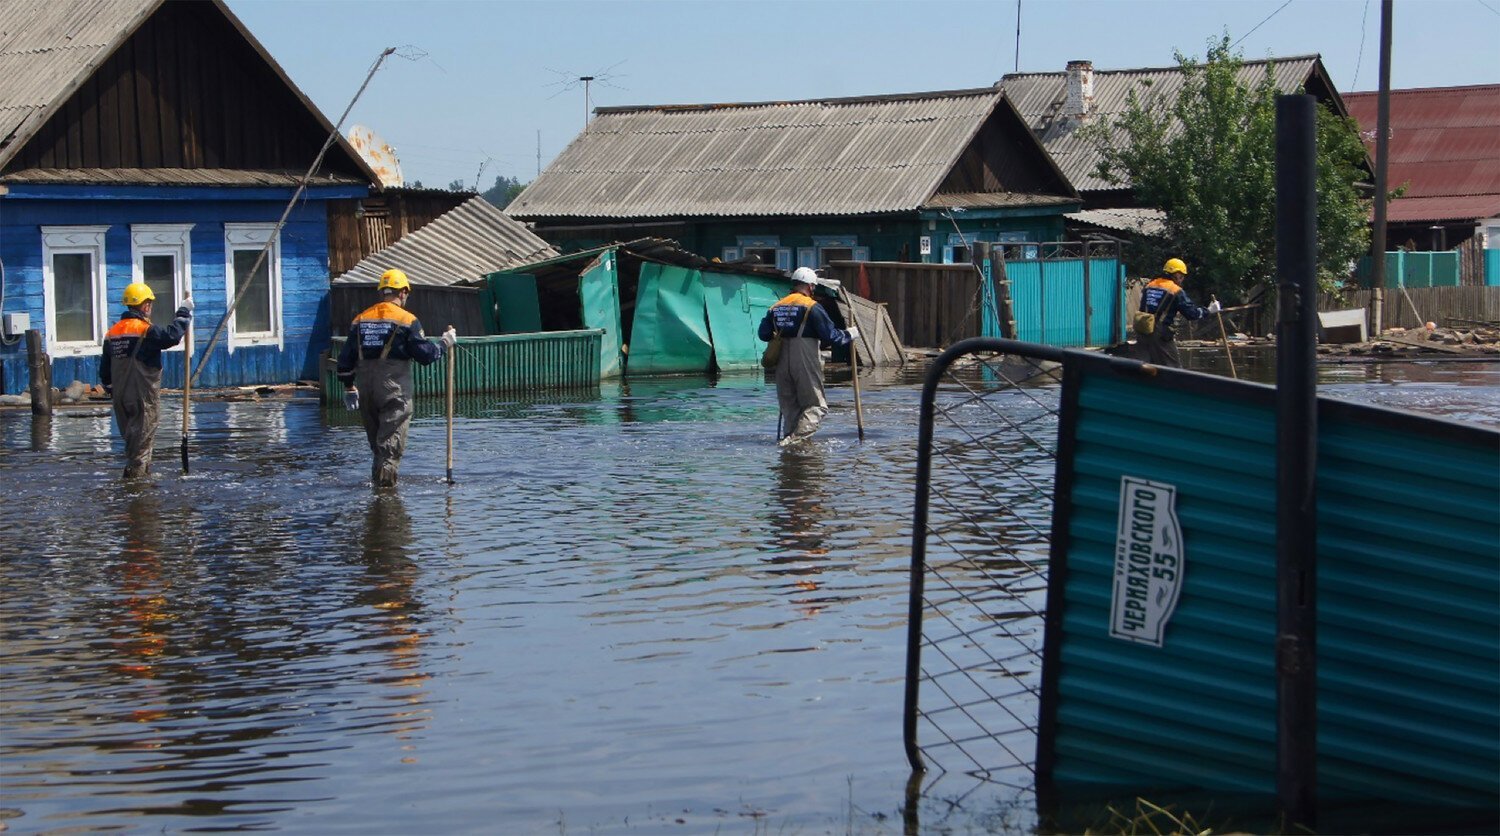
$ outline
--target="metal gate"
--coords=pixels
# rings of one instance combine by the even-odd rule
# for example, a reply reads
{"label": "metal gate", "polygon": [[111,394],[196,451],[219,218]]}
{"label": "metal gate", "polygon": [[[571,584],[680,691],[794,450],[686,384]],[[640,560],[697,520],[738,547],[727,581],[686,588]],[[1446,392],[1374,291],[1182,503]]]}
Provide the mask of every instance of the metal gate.
{"label": "metal gate", "polygon": [[922,793],[940,792],[954,810],[964,796],[981,786],[1002,787],[1016,817],[1034,816],[1036,784],[1035,770],[1053,484],[1055,472],[1062,350],[980,337],[954,345],[933,362],[923,391],[912,554],[904,738],[912,769],[926,772]]}
{"label": "metal gate", "polygon": [[[1008,287],[1009,308],[1015,324],[1015,340],[1065,347],[1104,346],[1122,342],[1126,288],[1119,242],[1059,242],[993,245],[993,277]],[[987,318],[984,336],[1002,337],[1006,334]]]}

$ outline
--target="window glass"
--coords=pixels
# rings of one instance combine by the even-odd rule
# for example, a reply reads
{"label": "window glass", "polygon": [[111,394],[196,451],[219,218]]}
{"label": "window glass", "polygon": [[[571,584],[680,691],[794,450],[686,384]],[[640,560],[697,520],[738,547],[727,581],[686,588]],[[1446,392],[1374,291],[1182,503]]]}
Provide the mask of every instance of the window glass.
{"label": "window glass", "polygon": [[[239,333],[264,333],[272,331],[271,308],[271,291],[269,277],[269,259],[263,261],[253,277],[249,277],[248,282],[250,286],[235,309],[235,330]],[[237,295],[246,282],[250,270],[260,255],[261,249],[234,250],[234,266],[235,278],[234,291]]]}
{"label": "window glass", "polygon": [[825,247],[820,249],[821,266],[825,266],[834,261],[846,261],[853,260],[854,253],[852,248],[842,247]]}
{"label": "window glass", "polygon": [[55,342],[90,342],[99,338],[95,333],[95,301],[93,289],[93,256],[88,253],[54,253],[52,257],[55,299],[55,324],[57,332],[54,338]]}
{"label": "window glass", "polygon": [[752,256],[756,258],[760,264],[768,265],[773,267],[777,265],[777,249],[774,247],[744,247],[742,253],[742,258],[748,259]]}
{"label": "window glass", "polygon": [[170,325],[175,312],[176,290],[176,257],[170,254],[149,254],[141,256],[143,279],[156,297],[151,319],[154,324],[165,326]]}

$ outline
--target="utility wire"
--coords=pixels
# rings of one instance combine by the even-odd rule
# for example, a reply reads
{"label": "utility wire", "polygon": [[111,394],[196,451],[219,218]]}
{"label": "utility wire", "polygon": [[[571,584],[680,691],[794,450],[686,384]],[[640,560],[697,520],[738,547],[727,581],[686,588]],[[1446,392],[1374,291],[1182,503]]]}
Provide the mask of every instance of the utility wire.
{"label": "utility wire", "polygon": [[1292,0],[1288,0],[1255,26],[1230,45],[1231,50],[1237,45],[1271,19],[1292,2]]}
{"label": "utility wire", "polygon": [[1492,13],[1500,17],[1500,11],[1483,0],[1476,0],[1479,4],[1488,10]]}
{"label": "utility wire", "polygon": [[1370,0],[1366,0],[1360,29],[1361,37],[1353,79],[1349,88],[1352,91],[1357,89],[1357,82],[1360,70],[1367,29],[1366,25]]}

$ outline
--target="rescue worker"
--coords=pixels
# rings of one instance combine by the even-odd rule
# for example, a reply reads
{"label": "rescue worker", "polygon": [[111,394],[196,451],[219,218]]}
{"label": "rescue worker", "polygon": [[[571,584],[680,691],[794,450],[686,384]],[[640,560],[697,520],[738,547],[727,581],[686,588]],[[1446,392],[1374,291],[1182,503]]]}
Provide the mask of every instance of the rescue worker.
{"label": "rescue worker", "polygon": [[1206,308],[1194,304],[1181,285],[1187,279],[1187,267],[1181,259],[1173,257],[1167,260],[1162,268],[1167,277],[1153,279],[1145,286],[1141,298],[1139,311],[1153,315],[1157,321],[1150,334],[1138,334],[1138,341],[1145,350],[1145,361],[1153,364],[1180,368],[1182,364],[1175,340],[1173,325],[1178,312],[1193,322],[1221,309],[1216,299]]}
{"label": "rescue worker", "polygon": [[825,283],[811,268],[799,267],[791,274],[792,292],[770,308],[758,327],[758,337],[768,343],[774,334],[780,333],[781,349],[774,375],[783,426],[779,445],[786,446],[805,440],[815,433],[828,410],[824,390],[824,377],[820,345],[825,342],[837,345],[850,345],[859,334],[856,328],[838,329],[828,314],[813,298],[814,286]]}
{"label": "rescue worker", "polygon": [[380,301],[354,317],[337,365],[337,377],[348,389],[345,401],[346,408],[359,411],[373,457],[371,476],[374,487],[395,487],[413,410],[414,386],[411,368],[412,360],[428,366],[456,344],[456,331],[450,327],[435,344],[427,341],[417,318],[404,308],[412,288],[407,275],[397,268],[383,272],[377,285]]}
{"label": "rescue worker", "polygon": [[191,319],[194,302],[186,295],[168,326],[152,325],[151,318],[155,298],[150,286],[136,281],[125,288],[122,300],[127,309],[106,334],[100,365],[100,380],[106,392],[110,394],[115,418],[126,445],[126,465],[123,476],[128,479],[143,477],[148,474],[153,454],[154,439],[158,423],[163,350],[175,346],[182,340]]}

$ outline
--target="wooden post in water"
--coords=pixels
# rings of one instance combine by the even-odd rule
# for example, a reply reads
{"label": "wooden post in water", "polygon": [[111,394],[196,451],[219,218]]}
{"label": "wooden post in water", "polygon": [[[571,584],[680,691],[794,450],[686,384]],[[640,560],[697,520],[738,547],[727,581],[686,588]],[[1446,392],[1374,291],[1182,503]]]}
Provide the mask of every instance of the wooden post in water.
{"label": "wooden post in water", "polygon": [[193,336],[190,324],[189,328],[184,337],[184,372],[181,439],[180,452],[182,471],[185,476],[190,473],[188,442],[191,395],[192,371],[191,361]]}
{"label": "wooden post in water", "polygon": [[1317,545],[1316,484],[1318,426],[1316,392],[1316,264],[1317,246],[1316,143],[1316,100],[1310,95],[1281,95],[1276,99],[1275,171],[1276,257],[1280,307],[1277,326],[1276,425],[1276,588],[1277,796],[1286,832],[1315,831],[1317,772],[1316,582]]}
{"label": "wooden post in water", "polygon": [[446,478],[449,485],[454,484],[453,467],[453,435],[456,350],[456,343],[446,351],[446,425],[447,447]]}
{"label": "wooden post in water", "polygon": [[29,375],[29,392],[31,396],[31,408],[34,415],[52,415],[51,390],[51,368],[50,359],[43,349],[40,331],[34,329],[26,330],[27,351]]}
{"label": "wooden post in water", "polygon": [[[865,436],[862,407],[858,360],[858,347],[852,339],[849,346],[852,384],[853,388],[858,440],[863,441]],[[858,324],[854,304],[851,299],[848,303],[850,324],[860,331],[860,336],[863,337],[863,333]]]}

